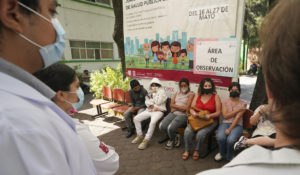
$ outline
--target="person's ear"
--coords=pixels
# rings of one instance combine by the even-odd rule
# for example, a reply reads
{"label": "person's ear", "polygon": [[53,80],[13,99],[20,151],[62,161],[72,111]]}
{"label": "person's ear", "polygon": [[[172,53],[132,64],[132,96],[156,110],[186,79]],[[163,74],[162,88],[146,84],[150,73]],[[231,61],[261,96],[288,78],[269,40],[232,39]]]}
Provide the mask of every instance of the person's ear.
{"label": "person's ear", "polygon": [[23,21],[25,17],[23,13],[22,14],[20,8],[23,8],[18,4],[18,0],[1,0],[0,3],[0,20],[4,27],[15,31],[21,33],[23,33],[23,27],[22,29],[23,23]]}
{"label": "person's ear", "polygon": [[268,105],[269,103],[272,107],[274,101],[274,97],[273,93],[269,90],[266,80],[265,83],[266,92],[268,100]]}
{"label": "person's ear", "polygon": [[59,92],[58,90],[55,96],[55,100],[58,102],[64,102],[66,98],[66,93],[65,95],[64,91],[59,90]]}

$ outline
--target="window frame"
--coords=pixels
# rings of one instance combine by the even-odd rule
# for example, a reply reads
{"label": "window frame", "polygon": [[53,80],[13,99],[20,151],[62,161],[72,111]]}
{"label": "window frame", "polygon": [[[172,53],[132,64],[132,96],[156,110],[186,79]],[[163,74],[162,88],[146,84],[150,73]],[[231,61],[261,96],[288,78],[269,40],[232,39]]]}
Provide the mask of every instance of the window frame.
{"label": "window frame", "polygon": [[[69,40],[70,49],[71,53],[71,60],[113,60],[114,58],[114,42],[99,41],[81,40]],[[79,46],[80,47],[75,46],[77,47],[72,46],[71,42],[84,42],[84,48]],[[105,57],[102,56],[102,50],[106,51],[110,51],[112,56],[111,58]],[[72,50],[74,49],[78,49],[80,58],[73,57]],[[97,43],[99,44],[99,48],[97,47],[87,47],[87,44],[88,42],[93,43]],[[112,47],[110,48],[102,48],[102,43],[109,44],[111,44]],[[93,58],[88,58],[88,50],[93,50]],[[99,59],[96,58],[96,50],[99,50]],[[82,50],[85,50],[85,58],[82,58]]]}

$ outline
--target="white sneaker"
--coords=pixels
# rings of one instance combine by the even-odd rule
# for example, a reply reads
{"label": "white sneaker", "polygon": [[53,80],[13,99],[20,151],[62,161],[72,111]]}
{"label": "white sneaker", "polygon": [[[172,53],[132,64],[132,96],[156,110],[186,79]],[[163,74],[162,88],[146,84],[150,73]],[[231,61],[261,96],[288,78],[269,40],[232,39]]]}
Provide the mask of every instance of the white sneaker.
{"label": "white sneaker", "polygon": [[173,141],[169,140],[166,145],[165,149],[168,149],[169,150],[173,148]]}
{"label": "white sneaker", "polygon": [[219,153],[217,153],[214,159],[216,160],[214,161],[221,161],[223,158],[221,154]]}
{"label": "white sneaker", "polygon": [[130,143],[135,144],[142,142],[143,138],[143,136],[136,136],[136,138]]}

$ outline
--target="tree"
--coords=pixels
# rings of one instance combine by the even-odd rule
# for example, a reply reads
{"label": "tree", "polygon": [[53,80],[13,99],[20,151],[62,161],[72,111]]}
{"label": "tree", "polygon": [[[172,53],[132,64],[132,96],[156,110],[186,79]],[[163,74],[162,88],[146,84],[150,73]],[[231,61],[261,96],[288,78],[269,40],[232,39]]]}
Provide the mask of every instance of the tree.
{"label": "tree", "polygon": [[[262,71],[262,66],[260,66],[258,76],[257,74],[257,79],[253,94],[250,105],[249,109],[254,110],[260,105],[261,105],[262,101],[266,98],[267,98],[267,94],[266,93],[264,77]],[[270,10],[274,5],[276,1],[272,0],[268,0],[268,9]],[[262,57],[261,59],[263,59]]]}
{"label": "tree", "polygon": [[114,29],[113,38],[116,43],[118,47],[118,50],[119,56],[121,60],[121,64],[123,76],[124,80],[126,76],[126,67],[125,60],[124,45],[124,41],[123,22],[123,3],[122,5],[123,0],[112,0],[115,17],[115,22]]}
{"label": "tree", "polygon": [[[245,10],[245,18],[243,28],[243,40],[244,38],[243,48],[244,54],[243,52],[242,68],[244,72],[244,68],[245,70],[244,64],[247,59],[247,50],[253,48],[260,47],[260,42],[258,36],[260,26],[262,21],[268,10],[268,0],[246,0],[245,5],[246,5]],[[246,44],[247,46],[248,44],[248,49],[245,49]]]}

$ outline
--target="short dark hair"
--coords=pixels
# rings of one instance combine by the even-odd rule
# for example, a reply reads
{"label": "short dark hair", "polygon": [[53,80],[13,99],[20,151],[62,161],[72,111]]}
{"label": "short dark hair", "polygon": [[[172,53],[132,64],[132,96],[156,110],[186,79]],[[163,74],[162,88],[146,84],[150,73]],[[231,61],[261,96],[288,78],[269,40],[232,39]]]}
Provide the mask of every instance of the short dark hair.
{"label": "short dark hair", "polygon": [[240,93],[241,93],[241,88],[239,83],[237,82],[232,82],[229,87],[229,92],[233,87],[237,87]]}
{"label": "short dark hair", "polygon": [[141,84],[137,81],[139,80],[134,79],[132,81],[131,79],[130,85],[132,89],[135,88],[135,87],[140,85]]}
{"label": "short dark hair", "polygon": [[[18,0],[18,1],[31,8],[34,10],[38,11],[39,7],[39,0]],[[23,12],[28,15],[32,14],[32,12],[26,9],[19,5],[22,12]],[[0,22],[0,36],[1,36],[3,25],[1,21]]]}
{"label": "short dark hair", "polygon": [[63,91],[68,91],[70,90],[70,86],[75,80],[76,76],[76,72],[70,67],[64,64],[60,63],[56,63],[52,65],[33,74],[36,76],[36,77],[47,85],[54,91],[56,92],[60,90]]}
{"label": "short dark hair", "polygon": [[210,82],[212,86],[212,90],[214,94],[216,92],[215,85],[211,78],[203,78],[199,84],[198,93],[199,94],[203,94],[201,90],[204,86],[205,82]]}

